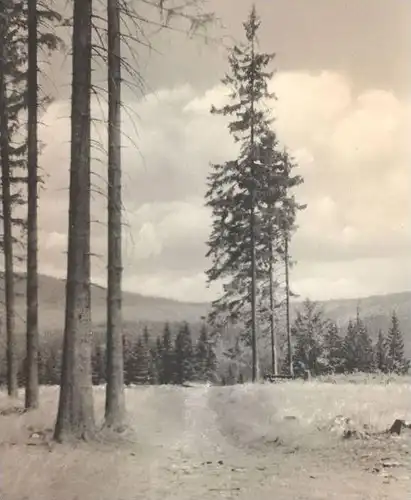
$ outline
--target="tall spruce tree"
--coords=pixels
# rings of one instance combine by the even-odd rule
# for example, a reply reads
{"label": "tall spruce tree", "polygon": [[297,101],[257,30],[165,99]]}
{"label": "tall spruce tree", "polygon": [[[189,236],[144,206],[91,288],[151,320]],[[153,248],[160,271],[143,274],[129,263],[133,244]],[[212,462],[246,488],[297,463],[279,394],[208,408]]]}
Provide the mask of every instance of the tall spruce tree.
{"label": "tall spruce tree", "polygon": [[404,342],[398,318],[396,313],[394,310],[392,314],[390,328],[387,335],[386,344],[386,352],[387,368],[389,372],[393,372],[399,374],[403,374],[408,372],[410,364],[409,360],[406,359],[404,352]]}
{"label": "tall spruce tree", "polygon": [[92,46],[92,0],[74,0],[72,42],[73,53],[72,58],[71,139],[68,240],[65,323],[64,332],[62,370],[58,410],[54,436],[57,441],[69,439],[89,439],[95,436],[95,426],[91,366],[91,345],[92,335],[90,273],[90,220],[91,182],[90,128],[91,120],[90,109]]}
{"label": "tall spruce tree", "polygon": [[225,284],[223,296],[212,303],[213,309],[209,319],[216,325],[223,314],[223,322],[237,320],[245,308],[250,322],[252,355],[252,378],[254,382],[257,378],[257,254],[257,237],[259,222],[259,168],[261,164],[259,157],[261,142],[268,132],[271,120],[264,102],[273,96],[268,92],[268,83],[273,74],[267,71],[267,67],[274,55],[258,52],[257,34],[260,26],[260,22],[254,5],[244,27],[246,38],[245,43],[232,47],[229,56],[230,71],[221,82],[230,89],[230,103],[219,109],[212,107],[211,112],[230,117],[229,130],[241,150],[237,159],[213,166],[208,179],[208,190],[206,194],[206,204],[211,208],[213,221],[212,231],[208,241],[208,255],[212,261],[212,266],[207,272],[208,281],[224,280]]}
{"label": "tall spruce tree", "polygon": [[[285,288],[282,293],[285,294],[286,320],[289,315],[289,300],[290,296],[289,283],[289,269],[290,265],[289,242],[292,234],[296,228],[296,218],[298,211],[304,209],[305,205],[297,204],[293,190],[304,181],[300,175],[294,175],[294,171],[297,166],[286,149],[281,151],[275,135],[272,131],[268,131],[262,142],[260,150],[260,167],[261,185],[259,190],[261,207],[261,225],[259,241],[261,246],[258,250],[257,254],[259,266],[263,271],[263,279],[259,287],[262,291],[262,310],[267,313],[270,321],[270,329],[272,360],[272,372],[278,375],[277,334],[275,323],[276,309],[280,304],[276,303],[275,296],[279,286],[278,276],[274,276],[276,265],[281,260],[285,265]],[[292,358],[291,351],[289,353],[289,362]],[[289,329],[287,320],[287,334]],[[264,296],[267,300],[264,304]]]}
{"label": "tall spruce tree", "polygon": [[27,287],[26,298],[27,302],[26,321],[26,336],[27,342],[25,408],[34,408],[38,406],[39,389],[38,372],[38,357],[39,343],[38,320],[38,248],[37,225],[38,160],[38,57],[38,29],[37,0],[28,1],[27,21],[28,25],[28,65],[27,78],[28,130],[28,156],[27,160],[28,174],[27,190],[28,194],[27,213]]}
{"label": "tall spruce tree", "polygon": [[[37,159],[39,146],[37,138],[37,111],[47,100],[38,98],[37,77],[38,73],[37,60],[37,51],[44,50],[49,53],[61,45],[61,41],[49,27],[62,17],[52,10],[48,2],[20,0],[3,0],[0,4],[0,53],[0,106],[1,120],[0,161],[2,169],[2,205],[3,239],[0,244],[5,260],[6,321],[8,344],[8,384],[10,394],[15,393],[17,369],[14,310],[15,282],[22,277],[14,273],[14,262],[21,262],[25,259],[19,251],[23,248],[27,251],[27,322],[27,353],[25,365],[26,395],[25,404],[27,409],[36,407],[38,403],[38,366],[37,353],[38,349],[37,286],[37,231],[36,224],[37,184],[38,180]],[[22,206],[27,204],[27,217],[21,210]]]}
{"label": "tall spruce tree", "polygon": [[12,19],[15,13],[13,2],[1,0],[0,5],[0,150],[2,213],[3,238],[1,246],[4,257],[4,279],[7,346],[7,384],[9,397],[17,397],[18,389],[18,365],[16,347],[15,322],[15,298],[13,237],[12,210],[13,199],[12,186],[12,147],[11,140],[13,124],[13,119],[18,119],[11,111],[10,93],[11,80],[18,78],[19,60],[13,40],[13,24]]}

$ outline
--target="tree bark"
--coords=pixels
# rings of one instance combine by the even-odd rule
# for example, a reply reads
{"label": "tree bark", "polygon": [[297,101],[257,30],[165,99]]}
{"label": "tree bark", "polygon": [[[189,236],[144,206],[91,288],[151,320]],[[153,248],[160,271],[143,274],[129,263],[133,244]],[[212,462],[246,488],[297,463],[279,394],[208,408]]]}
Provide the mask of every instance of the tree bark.
{"label": "tree bark", "polygon": [[26,332],[27,340],[25,405],[26,409],[38,407],[39,394],[38,373],[38,352],[39,344],[38,321],[38,247],[37,224],[37,185],[38,163],[38,148],[37,131],[38,119],[37,112],[38,106],[37,55],[37,0],[29,0],[28,5],[28,201],[27,224],[27,288],[26,295],[27,305]]}
{"label": "tree bark", "polygon": [[125,415],[123,344],[122,319],[122,207],[121,166],[121,52],[120,29],[120,9],[118,0],[108,0],[107,9],[108,31],[108,279],[107,302],[107,374],[105,420],[105,426],[119,430],[123,427]]}
{"label": "tree bark", "polygon": [[16,347],[15,328],[15,304],[13,258],[12,212],[11,182],[9,138],[9,128],[7,106],[7,93],[6,70],[8,59],[7,49],[8,17],[6,2],[0,2],[0,150],[1,172],[2,188],[3,244],[4,262],[5,270],[4,275],[5,297],[7,344],[7,384],[9,397],[17,397],[18,392]]}
{"label": "tree bark", "polygon": [[91,0],[74,0],[74,9],[72,43],[73,51],[71,114],[71,153],[69,199],[68,253],[66,291],[66,309],[60,394],[58,412],[54,435],[56,440],[82,439],[86,440],[94,437],[95,430],[91,366],[91,345],[90,274],[90,116],[92,2]]}

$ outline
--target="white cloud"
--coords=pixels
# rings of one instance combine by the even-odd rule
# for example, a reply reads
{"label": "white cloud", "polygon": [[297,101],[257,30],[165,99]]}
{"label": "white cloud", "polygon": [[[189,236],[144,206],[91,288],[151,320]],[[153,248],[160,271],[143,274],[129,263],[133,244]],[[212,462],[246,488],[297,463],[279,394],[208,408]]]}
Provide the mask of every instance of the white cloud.
{"label": "white cloud", "polygon": [[[410,179],[408,165],[410,149],[406,141],[411,121],[411,106],[388,91],[371,89],[359,95],[354,94],[347,79],[338,74],[327,72],[312,74],[294,72],[276,74],[271,85],[279,99],[274,103],[275,127],[280,139],[291,149],[299,164],[306,183],[297,191],[298,198],[309,205],[299,218],[299,229],[293,241],[292,252],[299,263],[293,273],[295,290],[303,295],[335,297],[386,291],[406,287],[403,277],[404,259],[411,249],[409,219]],[[128,225],[125,230],[125,285],[141,292],[190,299],[210,298],[211,292],[205,290],[204,270],[208,264],[204,256],[210,220],[203,198],[209,163],[223,161],[236,155],[237,146],[230,139],[222,117],[210,116],[210,105],[222,106],[226,91],[219,85],[198,96],[189,85],[174,89],[166,89],[138,101],[126,102],[132,113],[123,113],[123,126],[126,136],[123,150],[125,219]],[[46,147],[42,156],[42,164],[49,175],[47,187],[40,200],[40,222],[43,231],[48,234],[42,247],[42,264],[65,270],[65,257],[61,252],[62,241],[54,235],[65,233],[67,225],[67,198],[69,139],[69,105],[57,102],[52,104],[43,118],[47,125],[41,135]],[[93,225],[93,243],[96,253],[105,253],[105,200],[97,196],[93,203],[93,214],[102,224]],[[95,161],[96,182],[104,188],[105,166]],[[95,265],[95,275],[104,274],[104,259]],[[96,136],[105,139],[104,127],[97,125]],[[93,108],[98,115],[99,109],[95,102]]]}

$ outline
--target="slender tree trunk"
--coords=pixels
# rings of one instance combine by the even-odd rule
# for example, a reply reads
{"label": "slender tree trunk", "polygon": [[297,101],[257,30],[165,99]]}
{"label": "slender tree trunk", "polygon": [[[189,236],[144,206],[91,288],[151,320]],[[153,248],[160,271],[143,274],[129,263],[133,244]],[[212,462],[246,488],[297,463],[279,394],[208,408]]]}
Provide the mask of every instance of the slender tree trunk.
{"label": "slender tree trunk", "polygon": [[95,429],[92,386],[91,353],[90,266],[90,116],[92,0],[74,0],[74,9],[72,43],[73,48],[71,130],[71,154],[69,200],[68,255],[66,291],[66,309],[60,394],[58,412],[54,436],[57,441],[72,439],[89,439],[93,437]]}
{"label": "slender tree trunk", "polygon": [[7,93],[6,70],[8,59],[7,48],[8,16],[6,2],[1,1],[0,4],[0,149],[2,192],[3,230],[3,246],[5,273],[4,273],[6,320],[7,342],[7,383],[9,396],[13,397],[17,397],[18,392],[16,347],[15,328],[15,305],[14,282],[13,257],[12,212],[11,181],[9,150],[9,139],[7,103]]}
{"label": "slender tree trunk", "polygon": [[289,264],[288,241],[288,235],[286,230],[284,236],[284,253],[285,275],[286,301],[286,327],[287,337],[288,353],[289,375],[294,376],[293,360],[292,343],[291,335],[290,314],[290,300],[289,277]]}
{"label": "slender tree trunk", "polygon": [[[251,177],[252,177],[250,218],[251,254],[251,315],[252,365],[252,382],[256,382],[258,378],[258,371],[257,317],[257,280],[256,257],[256,234],[255,201],[256,195],[254,183],[255,177],[255,166],[258,156],[256,153],[254,122],[255,113],[254,104],[254,88],[252,90],[251,109],[251,118],[250,143],[252,158]],[[254,86],[254,38],[252,41],[252,65],[253,77],[252,85]]]}
{"label": "slender tree trunk", "polygon": [[270,322],[271,344],[272,371],[273,375],[278,375],[278,368],[277,345],[277,338],[275,324],[275,314],[274,279],[273,258],[274,260],[272,239],[270,242],[270,257],[269,266],[270,306]]}
{"label": "slender tree trunk", "polygon": [[255,233],[255,200],[254,191],[251,195],[252,201],[252,205],[250,213],[251,250],[251,311],[252,357],[252,381],[256,382],[258,378],[258,367],[257,344],[257,302],[256,298],[257,294],[256,285],[256,256]]}
{"label": "slender tree trunk", "polygon": [[108,151],[108,279],[107,302],[107,375],[105,421],[106,426],[118,429],[123,428],[125,413],[123,342],[122,337],[122,228],[121,155],[121,70],[120,11],[118,0],[108,0],[107,12],[108,26]]}
{"label": "slender tree trunk", "polygon": [[27,289],[26,294],[27,308],[26,334],[27,338],[26,373],[26,381],[25,404],[26,408],[34,408],[38,406],[39,393],[38,370],[38,347],[39,341],[38,336],[38,257],[37,224],[37,181],[38,165],[37,116],[38,101],[37,96],[38,89],[37,72],[37,0],[29,0],[28,5],[28,189],[27,240]]}

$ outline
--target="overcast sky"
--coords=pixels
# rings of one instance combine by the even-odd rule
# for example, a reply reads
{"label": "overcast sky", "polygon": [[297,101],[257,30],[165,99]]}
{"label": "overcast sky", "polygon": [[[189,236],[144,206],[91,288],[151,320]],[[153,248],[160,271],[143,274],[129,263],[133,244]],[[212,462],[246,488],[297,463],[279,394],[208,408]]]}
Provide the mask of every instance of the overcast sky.
{"label": "overcast sky", "polygon": [[[316,299],[362,296],[399,291],[409,288],[410,278],[411,227],[409,223],[410,175],[409,163],[411,151],[407,143],[411,122],[411,45],[409,41],[411,3],[403,0],[262,0],[255,3],[262,20],[260,41],[262,50],[277,53],[273,69],[277,70],[271,85],[279,98],[273,107],[278,137],[295,154],[306,182],[296,195],[309,206],[298,219],[299,229],[292,244],[292,256],[298,262],[291,274],[294,292]],[[210,217],[204,206],[205,179],[211,162],[232,159],[235,149],[222,119],[210,115],[209,106],[223,102],[225,92],[219,82],[227,68],[226,53],[222,43],[205,45],[182,36],[165,33],[152,39],[160,54],[150,54],[139,48],[138,58],[149,92],[144,96],[136,91],[124,91],[124,99],[127,112],[123,112],[124,146],[123,152],[125,217],[124,262],[124,288],[131,291],[192,301],[210,300],[217,293],[216,289],[207,290],[203,273],[208,264],[205,256]],[[69,146],[69,101],[70,63],[61,56],[52,59],[51,75],[55,100],[44,115],[41,136],[44,146],[40,163],[47,173],[46,186],[40,197],[40,269],[45,274],[64,276],[66,268]],[[209,35],[241,38],[243,22],[251,6],[249,0],[214,0],[208,3],[226,28],[209,30]],[[93,252],[103,257],[94,259],[93,279],[105,284],[105,201],[96,194],[93,205]],[[104,184],[105,168],[95,151],[94,180],[99,187]],[[95,136],[105,141],[105,127],[95,124]],[[92,106],[96,117],[100,115],[100,105],[95,101]],[[97,70],[93,78],[100,80],[105,75]]]}

